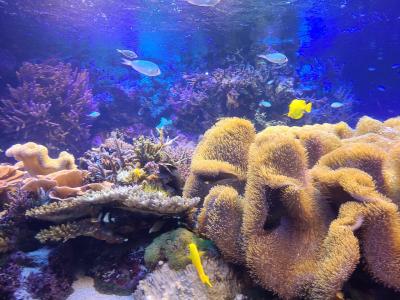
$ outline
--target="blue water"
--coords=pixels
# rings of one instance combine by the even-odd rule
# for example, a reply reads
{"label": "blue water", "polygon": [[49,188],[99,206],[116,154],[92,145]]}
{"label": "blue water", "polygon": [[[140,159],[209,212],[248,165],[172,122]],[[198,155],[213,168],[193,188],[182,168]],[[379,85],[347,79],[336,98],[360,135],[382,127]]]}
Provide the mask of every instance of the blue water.
{"label": "blue water", "polygon": [[[98,132],[132,125],[128,119],[139,118],[149,128],[157,127],[163,117],[173,122],[175,129],[186,131],[190,134],[192,130],[181,126],[180,117],[167,101],[172,87],[180,81],[185,74],[207,73],[220,68],[227,68],[233,61],[254,66],[257,62],[256,55],[268,51],[284,53],[289,59],[288,66],[300,95],[311,101],[325,97],[331,102],[346,101],[352,105],[345,114],[349,116],[345,121],[352,123],[358,117],[366,114],[382,120],[398,114],[397,102],[400,97],[400,16],[396,1],[299,1],[248,1],[224,0],[214,7],[199,7],[182,0],[103,1],[77,0],[62,1],[48,0],[39,2],[19,0],[15,1],[1,0],[0,5],[0,95],[7,97],[8,85],[17,86],[16,72],[23,62],[42,63],[50,59],[72,64],[73,68],[89,70],[91,87],[95,101],[100,104],[101,115],[92,121],[92,137]],[[150,78],[122,65],[116,49],[132,49],[138,54],[140,58],[156,63],[163,72],[159,77]],[[214,118],[230,115],[254,118],[254,109],[259,101],[268,100],[268,93],[260,99],[255,97],[247,99],[248,108],[242,106],[239,111],[220,111]],[[115,97],[110,90],[116,86],[125,93],[135,91],[136,103],[115,103]],[[316,109],[313,119],[302,121],[306,123],[337,121],[332,111],[320,115]],[[110,105],[116,112],[129,111],[125,118],[119,118],[111,110]],[[285,114],[285,109],[272,106],[271,110],[280,115]],[[194,133],[198,134],[206,129],[206,125]]]}

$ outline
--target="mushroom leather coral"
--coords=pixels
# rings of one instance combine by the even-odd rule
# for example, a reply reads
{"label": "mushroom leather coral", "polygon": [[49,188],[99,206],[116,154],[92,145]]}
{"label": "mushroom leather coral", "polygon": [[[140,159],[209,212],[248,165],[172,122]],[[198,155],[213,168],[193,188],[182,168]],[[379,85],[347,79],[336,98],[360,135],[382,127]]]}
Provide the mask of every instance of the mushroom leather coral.
{"label": "mushroom leather coral", "polygon": [[193,194],[205,196],[210,188],[215,185],[221,183],[229,183],[237,186],[244,183],[247,169],[247,160],[249,148],[255,137],[255,130],[252,124],[248,121],[237,118],[227,118],[220,121],[213,127],[207,131],[197,148],[192,159],[191,172],[184,189],[184,196],[189,197]]}
{"label": "mushroom leather coral", "polygon": [[[196,221],[196,228],[199,233],[214,241],[225,258],[246,266],[255,280],[262,286],[276,293],[284,299],[303,297],[314,299],[329,299],[335,297],[361,260],[373,278],[394,289],[400,289],[400,218],[397,205],[398,197],[399,168],[398,157],[400,145],[397,141],[400,135],[397,119],[390,119],[384,123],[364,117],[353,132],[345,123],[292,127],[283,126],[269,127],[257,135],[248,152],[244,193],[233,186],[221,184],[209,190]],[[384,138],[389,143],[382,143],[383,139],[372,139],[371,143],[365,142],[371,134]],[[362,122],[375,123],[372,134]]]}
{"label": "mushroom leather coral", "polygon": [[46,175],[58,171],[66,169],[74,169],[76,168],[74,156],[64,151],[60,153],[58,159],[53,159],[49,157],[47,148],[45,146],[37,144],[32,142],[29,142],[22,145],[20,144],[16,144],[11,147],[7,150],[5,154],[9,157],[13,157],[17,160],[23,162],[24,169],[31,175]]}

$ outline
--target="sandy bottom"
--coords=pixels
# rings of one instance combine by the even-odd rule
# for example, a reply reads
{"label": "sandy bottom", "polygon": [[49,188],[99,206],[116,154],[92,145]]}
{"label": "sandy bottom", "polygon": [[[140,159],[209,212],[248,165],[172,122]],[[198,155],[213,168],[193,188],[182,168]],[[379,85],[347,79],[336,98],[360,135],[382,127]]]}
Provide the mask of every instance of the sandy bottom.
{"label": "sandy bottom", "polygon": [[95,290],[94,286],[94,282],[93,278],[87,276],[83,276],[76,280],[73,284],[72,288],[73,286],[74,292],[66,299],[69,300],[121,300],[128,299],[132,300],[134,298],[131,296],[124,296],[110,295],[102,294]]}

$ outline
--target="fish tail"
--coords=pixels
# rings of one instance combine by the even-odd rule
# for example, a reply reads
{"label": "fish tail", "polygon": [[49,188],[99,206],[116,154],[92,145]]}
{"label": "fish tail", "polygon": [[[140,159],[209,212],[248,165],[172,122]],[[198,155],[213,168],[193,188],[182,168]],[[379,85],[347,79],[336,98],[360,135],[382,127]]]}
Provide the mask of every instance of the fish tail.
{"label": "fish tail", "polygon": [[124,65],[131,66],[132,61],[128,60],[129,59],[122,58],[122,62],[120,62]]}
{"label": "fish tail", "polygon": [[311,102],[307,104],[305,108],[305,111],[308,113],[310,113],[312,108],[312,103]]}
{"label": "fish tail", "polygon": [[212,287],[212,283],[211,285],[210,280],[208,276],[206,275],[204,275],[203,280],[204,283],[210,287]]}

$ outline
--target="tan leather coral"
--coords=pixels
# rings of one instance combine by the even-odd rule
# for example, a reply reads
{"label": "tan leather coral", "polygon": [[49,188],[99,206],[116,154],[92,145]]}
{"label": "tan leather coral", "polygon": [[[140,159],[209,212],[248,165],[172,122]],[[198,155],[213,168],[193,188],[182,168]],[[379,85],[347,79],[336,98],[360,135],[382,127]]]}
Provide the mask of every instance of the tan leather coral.
{"label": "tan leather coral", "polygon": [[220,121],[209,130],[205,134],[202,140],[197,147],[192,160],[191,170],[191,174],[184,188],[184,196],[189,197],[193,194],[205,196],[211,187],[220,183],[229,183],[235,185],[242,185],[246,178],[247,164],[247,158],[250,145],[254,140],[255,136],[255,130],[253,126],[249,121],[237,118],[227,118]]}
{"label": "tan leather coral", "polygon": [[267,128],[258,134],[251,146],[246,159],[248,163],[244,198],[242,199],[240,191],[222,183],[210,190],[197,217],[197,229],[199,233],[213,240],[225,258],[245,266],[260,285],[278,294],[281,298],[288,299],[299,297],[314,299],[329,299],[335,297],[358,264],[363,263],[371,276],[391,288],[400,289],[400,219],[398,209],[398,186],[400,175],[400,149],[398,125],[400,120],[394,119],[383,122],[363,117],[354,132],[346,123],[314,125],[299,127],[276,126]]}
{"label": "tan leather coral", "polygon": [[48,154],[48,150],[45,146],[30,142],[23,144],[18,144],[14,145],[8,149],[5,153],[7,157],[13,157],[17,160],[23,162],[24,169],[31,175],[46,175],[58,171],[66,169],[76,169],[75,161],[74,156],[64,151],[60,153],[58,158],[54,159],[50,158]]}

